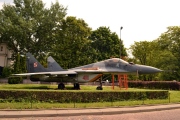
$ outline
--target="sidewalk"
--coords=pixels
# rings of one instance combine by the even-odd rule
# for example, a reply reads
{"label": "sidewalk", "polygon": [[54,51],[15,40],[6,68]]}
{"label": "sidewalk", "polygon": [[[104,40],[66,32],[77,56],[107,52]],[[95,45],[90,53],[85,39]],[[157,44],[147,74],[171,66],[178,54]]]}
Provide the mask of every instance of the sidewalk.
{"label": "sidewalk", "polygon": [[72,116],[89,115],[106,115],[119,114],[132,113],[143,112],[158,111],[165,110],[176,109],[180,109],[180,104],[167,104],[163,105],[146,105],[140,106],[126,107],[122,107],[104,108],[94,108],[76,109],[58,109],[40,110],[20,110],[0,110],[0,118],[15,118],[32,117],[48,117],[65,116]]}

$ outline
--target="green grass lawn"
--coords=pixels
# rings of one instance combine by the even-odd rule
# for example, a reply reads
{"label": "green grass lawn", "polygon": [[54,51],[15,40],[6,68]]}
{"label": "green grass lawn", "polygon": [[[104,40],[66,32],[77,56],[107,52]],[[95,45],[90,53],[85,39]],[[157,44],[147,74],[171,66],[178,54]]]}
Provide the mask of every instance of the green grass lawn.
{"label": "green grass lawn", "polygon": [[[118,101],[106,102],[88,103],[55,103],[29,102],[23,102],[19,103],[15,102],[0,102],[0,109],[43,109],[62,108],[85,108],[110,107],[130,106],[141,105],[161,104],[175,103],[179,103],[180,101],[180,91],[169,91],[170,98],[169,99],[153,100],[141,100],[131,101],[133,100],[127,101]],[[10,84],[0,84],[0,89],[3,90],[53,90],[51,91],[57,90],[57,89],[57,85],[41,84],[14,84],[16,85]],[[127,90],[123,88],[121,89],[115,85],[114,90],[112,88],[112,86],[103,86],[103,91],[144,91],[151,91],[150,89],[146,89],[128,88]],[[81,90],[78,91],[97,91],[96,88],[98,86],[85,85],[81,85]],[[59,91],[69,91],[72,87],[74,85],[66,85],[67,89],[68,90],[58,90]]]}
{"label": "green grass lawn", "polygon": [[[0,88],[1,90],[4,89],[15,90],[13,89],[20,90],[24,90],[22,89],[27,90],[58,90],[57,87],[57,85],[45,84],[0,84]],[[117,87],[119,86],[114,86],[114,88],[113,90],[112,86],[103,86],[103,91],[110,91],[115,90],[113,91],[145,91],[149,90],[152,91],[152,89],[145,89],[129,88],[128,89],[122,88]],[[95,90],[93,91],[97,91],[96,88],[98,86],[94,85],[81,85],[81,91],[83,90],[91,91]],[[60,91],[72,90],[73,85],[66,85],[66,90],[62,90]]]}
{"label": "green grass lawn", "polygon": [[[7,89],[11,90],[11,89],[21,90],[25,89],[23,90],[58,90],[57,87],[57,85],[45,84],[1,84],[0,87],[0,89]],[[85,91],[83,90],[88,91],[97,91],[96,88],[98,86],[94,85],[81,85],[80,88],[81,86],[81,92],[82,90]],[[113,86],[103,86],[103,91],[109,91],[113,90],[112,87]],[[72,90],[73,85],[66,85],[66,90],[63,90],[61,91]],[[118,86],[115,86],[114,88],[115,92],[117,89],[118,91],[123,90],[127,90],[123,88],[120,89]],[[129,88],[128,90],[143,90],[141,89]]]}

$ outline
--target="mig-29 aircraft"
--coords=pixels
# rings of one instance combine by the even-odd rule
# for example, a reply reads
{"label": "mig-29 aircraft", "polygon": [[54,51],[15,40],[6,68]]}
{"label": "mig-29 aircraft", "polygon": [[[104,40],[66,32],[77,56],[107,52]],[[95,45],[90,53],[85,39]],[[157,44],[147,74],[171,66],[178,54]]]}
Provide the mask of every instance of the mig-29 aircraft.
{"label": "mig-29 aircraft", "polygon": [[[136,74],[138,70],[138,74],[149,74],[161,72],[163,70],[158,69],[154,67],[129,63],[121,59],[117,58],[113,58],[94,63],[77,67],[65,70],[51,57],[48,57],[48,68],[44,68],[34,57],[34,56],[29,53],[26,54],[27,58],[27,65],[28,73],[24,73],[16,74],[13,75],[24,76],[30,76],[30,80],[33,81],[55,82],[61,82],[58,86],[59,89],[64,89],[65,87],[63,83],[64,82],[72,82],[74,83],[74,87],[75,89],[79,89],[79,83],[92,82],[93,82],[102,77],[103,74],[110,74],[114,75],[121,74]],[[97,89],[101,89],[102,91],[102,84],[99,85]]]}

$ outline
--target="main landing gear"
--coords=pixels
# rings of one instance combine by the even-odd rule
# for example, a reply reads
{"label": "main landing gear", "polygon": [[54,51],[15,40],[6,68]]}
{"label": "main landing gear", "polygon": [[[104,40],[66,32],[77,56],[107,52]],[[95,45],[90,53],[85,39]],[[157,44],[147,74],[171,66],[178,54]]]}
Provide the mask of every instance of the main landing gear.
{"label": "main landing gear", "polygon": [[101,86],[99,86],[95,89],[98,90],[103,90],[103,87]]}
{"label": "main landing gear", "polygon": [[64,83],[59,83],[58,85],[58,89],[64,90],[65,88],[65,87]]}
{"label": "main landing gear", "polygon": [[[65,87],[64,83],[59,83],[58,85],[58,89],[63,90],[65,89]],[[74,83],[74,85],[73,89],[78,90],[80,90],[80,86],[79,83]]]}
{"label": "main landing gear", "polygon": [[102,83],[102,75],[101,78],[99,79],[100,85],[95,89],[98,90],[103,90]]}
{"label": "main landing gear", "polygon": [[80,86],[79,83],[74,83],[74,89],[76,90],[80,90]]}

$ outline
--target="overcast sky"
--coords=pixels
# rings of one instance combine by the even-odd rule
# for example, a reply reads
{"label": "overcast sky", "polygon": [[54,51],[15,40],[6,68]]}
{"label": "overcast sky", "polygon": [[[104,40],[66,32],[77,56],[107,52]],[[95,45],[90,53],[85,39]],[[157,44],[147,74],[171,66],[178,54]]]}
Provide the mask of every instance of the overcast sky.
{"label": "overcast sky", "polygon": [[[150,40],[151,41],[159,37],[162,33],[166,31],[168,26],[179,26],[180,24],[180,9],[179,4],[180,6],[180,0],[58,0],[61,5],[69,7],[67,12],[68,16],[76,16],[77,18],[81,18],[85,20],[88,25],[94,30],[101,26],[104,26],[109,27],[112,32],[116,32],[120,37],[120,27],[123,26],[123,28],[121,32],[121,37],[124,42],[125,47],[129,47],[136,41]],[[13,0],[0,0],[0,8],[2,8],[2,4],[5,2],[6,3],[12,3]],[[57,0],[43,0],[44,3],[49,7],[51,2],[55,2]]]}

